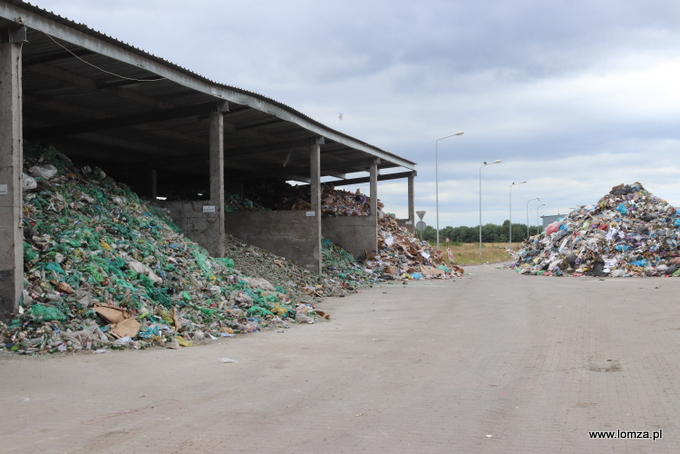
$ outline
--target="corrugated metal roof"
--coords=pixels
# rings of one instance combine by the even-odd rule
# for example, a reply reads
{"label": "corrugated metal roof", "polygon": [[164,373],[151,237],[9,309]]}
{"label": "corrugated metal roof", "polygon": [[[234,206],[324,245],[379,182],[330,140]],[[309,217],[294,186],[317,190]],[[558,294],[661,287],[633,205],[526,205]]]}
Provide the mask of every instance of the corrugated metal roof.
{"label": "corrugated metal roof", "polygon": [[92,29],[27,3],[15,0],[0,0],[0,30],[22,24],[27,27],[27,42],[23,46],[24,129],[26,138],[52,142],[73,159],[95,163],[113,174],[136,181],[145,181],[153,168],[159,172],[159,185],[207,184],[208,164],[208,115],[214,109],[229,107],[225,114],[225,170],[227,183],[267,178],[302,179],[309,176],[309,145],[320,136],[324,138],[321,157],[322,175],[342,176],[347,173],[362,172],[378,157],[381,169],[399,167],[414,171],[415,163],[332,129],[277,101],[243,89],[218,83]]}

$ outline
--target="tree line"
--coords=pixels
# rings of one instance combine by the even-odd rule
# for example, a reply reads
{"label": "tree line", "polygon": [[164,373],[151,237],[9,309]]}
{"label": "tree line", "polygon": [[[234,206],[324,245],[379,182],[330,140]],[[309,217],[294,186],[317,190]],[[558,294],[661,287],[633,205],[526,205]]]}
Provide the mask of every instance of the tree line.
{"label": "tree line", "polygon": [[[447,226],[439,231],[439,236],[440,242],[444,242],[447,238],[454,243],[474,243],[479,242],[479,226],[471,227],[464,226],[458,227]],[[482,226],[482,243],[500,243],[509,242],[510,230],[510,221],[506,220],[502,225],[488,224]],[[527,238],[527,224],[512,223],[512,239],[513,243],[522,241]],[[429,242],[435,243],[437,231],[434,227],[428,225],[422,233],[418,232],[418,237]],[[528,234],[532,235],[539,234],[542,230],[542,226],[530,226]]]}

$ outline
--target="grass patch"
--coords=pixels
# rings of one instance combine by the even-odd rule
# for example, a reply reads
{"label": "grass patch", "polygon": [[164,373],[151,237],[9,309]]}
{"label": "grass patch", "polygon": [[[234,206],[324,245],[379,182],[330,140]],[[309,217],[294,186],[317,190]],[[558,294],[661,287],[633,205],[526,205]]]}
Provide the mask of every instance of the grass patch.
{"label": "grass patch", "polygon": [[[481,251],[481,259],[480,254],[479,243],[450,243],[450,248],[454,257],[454,263],[461,266],[488,263],[498,263],[507,261],[511,259],[508,249],[508,243],[483,243]],[[447,263],[449,262],[446,252],[446,243],[441,243],[440,250],[444,251],[444,257]],[[513,243],[513,249],[517,251],[522,243]]]}

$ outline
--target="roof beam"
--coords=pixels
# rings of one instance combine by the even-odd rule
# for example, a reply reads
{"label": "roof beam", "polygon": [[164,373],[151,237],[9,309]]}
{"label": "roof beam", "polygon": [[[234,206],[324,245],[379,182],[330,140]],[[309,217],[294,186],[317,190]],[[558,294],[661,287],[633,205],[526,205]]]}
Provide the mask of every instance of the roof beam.
{"label": "roof beam", "polygon": [[[411,176],[415,176],[415,171],[407,171],[409,172],[404,172],[382,175],[378,175],[378,181],[387,181],[397,179],[407,178]],[[370,182],[370,177],[361,177],[357,178],[326,182],[331,183],[336,186],[343,186],[345,185],[366,183]]]}
{"label": "roof beam", "polygon": [[35,64],[25,69],[25,73],[30,73],[40,75],[85,91],[93,93],[104,93],[116,98],[122,99],[155,108],[162,109],[176,107],[175,105],[150,97],[139,94],[139,93],[116,86],[109,87],[105,86],[100,86],[95,80],[81,75],[44,64]]}
{"label": "roof beam", "polygon": [[149,112],[145,112],[122,116],[101,118],[75,123],[41,128],[27,131],[26,134],[33,137],[41,139],[53,138],[122,127],[131,126],[175,119],[198,115],[213,110],[221,111],[228,110],[228,106],[225,101],[219,105],[215,102],[207,103],[161,110]]}
{"label": "roof beam", "polygon": [[[247,157],[252,157],[255,155],[293,148],[304,148],[319,140],[319,138],[308,138],[289,141],[265,144],[250,147],[230,148],[225,148],[224,152],[225,158],[225,165],[230,164],[236,165],[238,158]],[[173,158],[162,158],[145,161],[140,165],[151,166],[163,166],[174,165],[180,163],[190,163],[195,161],[204,159],[203,157],[191,155],[186,155]],[[276,162],[277,157],[270,160]]]}
{"label": "roof beam", "polygon": [[78,57],[85,57],[95,55],[94,52],[84,49],[74,49],[69,52],[65,50],[49,52],[40,57],[35,57],[28,59],[24,59],[23,64],[24,70],[32,66],[40,64],[44,64],[59,60],[70,58],[73,58],[74,55]]}
{"label": "roof beam", "polygon": [[267,120],[256,123],[249,124],[241,126],[242,125],[235,125],[235,129],[237,133],[238,132],[245,130],[252,129],[264,126],[267,126],[283,122],[283,120],[276,118],[275,118]]}
{"label": "roof beam", "polygon": [[[25,105],[35,108],[41,108],[53,111],[59,113],[64,113],[97,119],[107,118],[103,113],[97,110],[84,108],[86,107],[77,106],[54,99],[39,99],[26,95],[24,97]],[[192,143],[198,146],[204,146],[205,139],[198,138],[179,132],[167,129],[161,130],[150,125],[135,125],[133,129],[147,133],[151,136],[173,141],[180,143]],[[171,149],[166,149],[166,154],[177,154]],[[25,133],[29,139],[30,129],[26,128]]]}

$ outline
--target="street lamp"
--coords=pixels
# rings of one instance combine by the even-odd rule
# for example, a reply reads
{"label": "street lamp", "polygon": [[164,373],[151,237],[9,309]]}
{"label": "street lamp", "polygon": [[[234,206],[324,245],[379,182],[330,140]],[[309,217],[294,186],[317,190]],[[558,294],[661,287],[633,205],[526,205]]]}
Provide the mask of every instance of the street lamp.
{"label": "street lamp", "polygon": [[[543,203],[541,205],[537,206],[536,210],[537,228],[538,228],[539,224],[539,216],[538,211],[541,206],[545,206],[547,204]],[[537,232],[537,234],[540,234],[540,230],[539,228]]]}
{"label": "street lamp", "polygon": [[501,160],[496,160],[488,164],[486,161],[480,166],[479,171],[479,255],[481,260],[482,254],[482,188],[481,181],[482,183],[481,175],[481,171],[483,167],[495,164],[501,163]]}
{"label": "street lamp", "polygon": [[439,210],[438,187],[438,152],[438,141],[455,136],[459,136],[464,134],[464,131],[459,131],[453,134],[436,140],[435,145],[435,175],[436,189],[435,188],[436,197],[436,250],[439,251]]}
{"label": "street lamp", "polygon": [[536,197],[538,198],[530,199],[527,203],[527,211],[526,209],[527,217],[527,239],[529,239],[529,207],[529,203],[534,200],[540,201],[540,198]]}
{"label": "street lamp", "polygon": [[527,179],[518,183],[514,182],[510,185],[509,204],[509,224],[510,222],[509,229],[509,246],[512,251],[512,189],[514,185],[524,184],[527,183]]}

